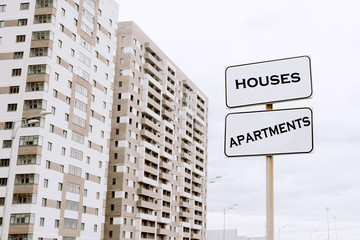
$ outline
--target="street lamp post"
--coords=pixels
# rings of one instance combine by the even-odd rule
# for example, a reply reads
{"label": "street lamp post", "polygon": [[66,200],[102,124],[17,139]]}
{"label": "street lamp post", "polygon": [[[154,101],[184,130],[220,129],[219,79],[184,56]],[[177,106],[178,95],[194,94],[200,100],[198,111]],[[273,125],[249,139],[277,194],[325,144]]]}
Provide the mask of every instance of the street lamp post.
{"label": "street lamp post", "polygon": [[335,227],[335,240],[337,240],[337,221],[336,223],[337,219],[335,215],[334,217]]}
{"label": "street lamp post", "polygon": [[310,232],[310,240],[312,240],[312,234],[318,231],[318,229],[315,230]]}
{"label": "street lamp post", "polygon": [[212,184],[210,183],[215,183],[217,179],[219,179],[223,176],[217,176],[217,177],[207,180],[203,180],[201,185],[202,199],[202,213],[201,217],[202,221],[201,238],[201,240],[205,239],[204,238],[205,233],[204,228],[205,230],[204,218],[205,206],[204,202],[205,196],[204,198],[205,192],[205,188],[207,183]]}
{"label": "street lamp post", "polygon": [[284,225],[278,228],[279,235],[278,239],[279,237],[279,240],[280,240],[281,229],[286,227],[289,225]]}
{"label": "street lamp post", "polygon": [[225,240],[225,222],[226,216],[225,218],[226,214],[226,210],[228,209],[228,210],[232,209],[236,206],[238,205],[236,204],[231,205],[233,206],[228,207],[224,207],[224,214],[223,229],[223,240]]}
{"label": "street lamp post", "polygon": [[[11,177],[13,161],[12,162],[13,152],[14,140],[15,140],[18,129],[22,126],[27,126],[39,122],[39,120],[33,118],[39,117],[50,114],[52,112],[43,111],[36,115],[32,116],[15,121],[13,123],[11,135],[11,144],[9,160],[8,173],[8,180],[5,189],[5,199],[3,209],[3,215],[0,240],[5,240],[5,228],[7,228],[7,223],[8,225],[10,221],[7,218],[8,211],[8,207],[11,203],[11,197],[9,193],[9,183],[12,181],[9,181],[10,177]],[[20,122],[21,122],[19,126],[15,125]]]}
{"label": "street lamp post", "polygon": [[328,240],[330,240],[330,236],[329,221],[329,212],[330,210],[327,206],[326,209],[325,209],[327,213],[327,221],[328,235]]}

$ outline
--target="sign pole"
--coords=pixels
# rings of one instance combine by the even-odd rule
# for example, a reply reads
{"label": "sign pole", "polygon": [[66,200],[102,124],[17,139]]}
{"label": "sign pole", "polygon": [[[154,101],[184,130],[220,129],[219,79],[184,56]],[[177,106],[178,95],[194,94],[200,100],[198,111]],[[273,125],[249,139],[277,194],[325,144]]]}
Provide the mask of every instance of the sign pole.
{"label": "sign pole", "polygon": [[[267,156],[266,157],[266,237],[267,235],[266,240],[274,240],[274,187],[273,166],[273,155],[269,155]],[[266,110],[272,110],[273,108],[273,104],[266,104]]]}

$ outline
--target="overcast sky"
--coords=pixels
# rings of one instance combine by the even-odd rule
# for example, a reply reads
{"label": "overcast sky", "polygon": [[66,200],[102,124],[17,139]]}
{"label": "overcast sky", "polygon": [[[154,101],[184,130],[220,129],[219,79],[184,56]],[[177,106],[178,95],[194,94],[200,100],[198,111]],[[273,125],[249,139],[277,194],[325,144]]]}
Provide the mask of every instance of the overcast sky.
{"label": "overcast sky", "polygon": [[232,110],[226,109],[224,95],[224,75],[226,66],[304,55],[311,56],[314,94],[313,99],[274,104],[274,109],[293,107],[312,107],[314,114],[314,152],[310,154],[274,156],[275,194],[275,238],[278,239],[278,228],[287,224],[281,231],[281,240],[299,240],[310,239],[310,232],[317,230],[313,235],[314,240],[327,239],[327,221],[325,208],[329,207],[330,238],[335,240],[335,215],[337,220],[337,235],[339,240],[358,240],[360,235],[360,106],[360,80],[360,2],[355,0],[328,1],[322,0],[281,1],[255,0],[183,0],[179,1],[165,0],[118,0],[120,7],[120,21],[132,20],[166,53],[209,98],[209,128],[208,173],[209,177],[223,176],[220,180],[208,186],[208,229],[223,229],[223,209],[237,203],[239,205],[226,213],[226,228],[237,228],[240,235],[255,236],[265,236],[265,157],[226,158],[223,152],[225,116],[228,112],[266,109],[263,105]]}

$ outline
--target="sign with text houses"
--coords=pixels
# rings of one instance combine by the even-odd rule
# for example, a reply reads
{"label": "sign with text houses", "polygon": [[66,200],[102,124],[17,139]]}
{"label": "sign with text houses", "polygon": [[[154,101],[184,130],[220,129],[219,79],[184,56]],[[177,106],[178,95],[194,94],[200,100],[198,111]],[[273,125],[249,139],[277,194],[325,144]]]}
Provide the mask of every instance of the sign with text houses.
{"label": "sign with text houses", "polygon": [[227,107],[231,108],[251,105],[271,103],[285,101],[308,98],[312,96],[312,83],[310,57],[306,56],[259,62],[233,66],[229,66],[225,71],[225,87],[226,103]]}

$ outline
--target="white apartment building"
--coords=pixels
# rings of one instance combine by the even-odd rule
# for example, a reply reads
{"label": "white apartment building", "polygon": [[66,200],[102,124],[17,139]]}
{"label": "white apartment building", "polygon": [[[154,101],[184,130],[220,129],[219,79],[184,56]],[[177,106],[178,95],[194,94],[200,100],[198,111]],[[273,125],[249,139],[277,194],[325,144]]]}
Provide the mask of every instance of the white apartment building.
{"label": "white apartment building", "polygon": [[111,123],[111,114],[113,97],[112,93],[115,71],[116,35],[118,16],[118,6],[115,0],[0,0],[0,112],[0,221],[1,239],[18,240],[49,240],[102,239],[105,216],[105,206]]}

